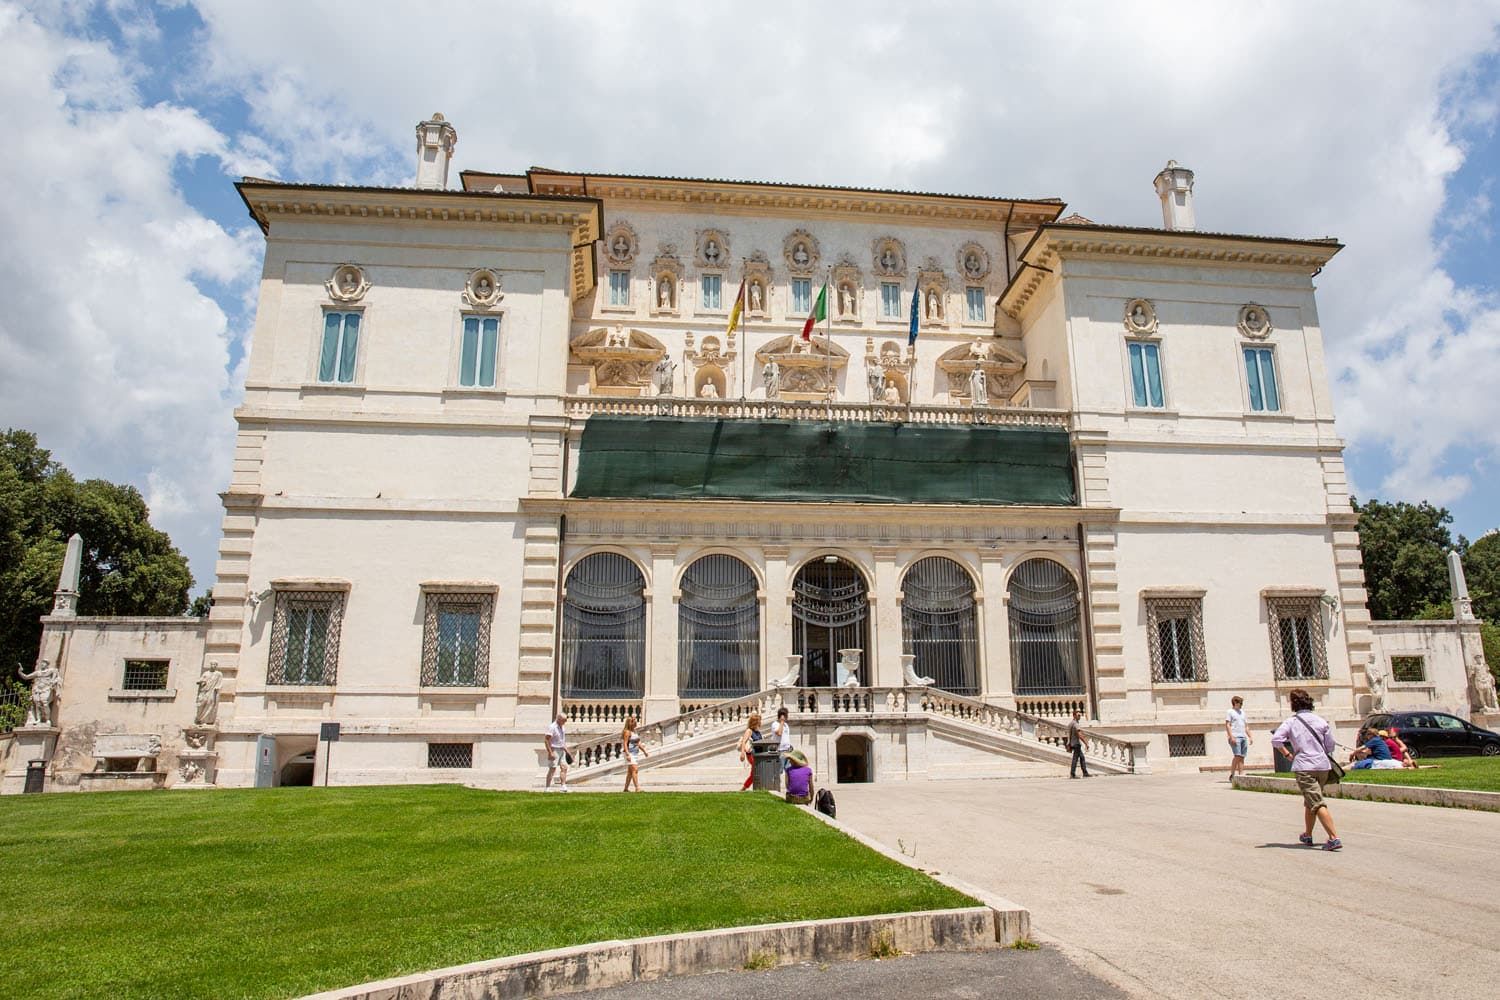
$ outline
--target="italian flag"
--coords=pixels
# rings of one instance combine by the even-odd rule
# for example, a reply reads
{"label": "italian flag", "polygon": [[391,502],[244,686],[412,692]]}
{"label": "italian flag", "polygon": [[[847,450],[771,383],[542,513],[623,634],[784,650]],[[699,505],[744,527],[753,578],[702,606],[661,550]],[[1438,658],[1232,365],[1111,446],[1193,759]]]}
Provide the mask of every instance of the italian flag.
{"label": "italian flag", "polygon": [[824,283],[814,303],[802,330],[801,336],[804,341],[809,341],[812,330],[817,322],[825,320],[827,316],[827,299],[828,285]]}

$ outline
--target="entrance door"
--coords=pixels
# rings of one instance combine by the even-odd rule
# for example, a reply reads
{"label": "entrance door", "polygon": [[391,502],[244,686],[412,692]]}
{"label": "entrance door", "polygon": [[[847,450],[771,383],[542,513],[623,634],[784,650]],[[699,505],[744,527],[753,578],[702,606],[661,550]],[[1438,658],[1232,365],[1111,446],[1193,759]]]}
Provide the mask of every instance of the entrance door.
{"label": "entrance door", "polygon": [[806,564],[798,573],[793,586],[793,652],[803,656],[802,686],[829,687],[836,685],[836,667],[839,649],[854,648],[862,650],[860,681],[868,686],[871,678],[868,643],[868,595],[864,578],[852,564],[838,557],[830,556]]}

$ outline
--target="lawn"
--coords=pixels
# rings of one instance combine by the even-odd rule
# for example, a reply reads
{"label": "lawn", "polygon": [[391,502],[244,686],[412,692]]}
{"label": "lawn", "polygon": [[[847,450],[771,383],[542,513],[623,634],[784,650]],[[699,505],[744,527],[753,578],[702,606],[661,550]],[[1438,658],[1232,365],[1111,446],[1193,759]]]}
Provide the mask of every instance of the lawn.
{"label": "lawn", "polygon": [[744,924],[974,905],[970,899],[876,853],[767,794],[650,793],[639,795],[500,793],[450,786],[11,796],[0,799],[0,978],[6,997],[283,997],[492,957],[593,941]]}
{"label": "lawn", "polygon": [[[1460,790],[1500,792],[1500,757],[1459,757],[1424,758],[1420,770],[1348,770],[1343,781],[1350,782],[1443,788]],[[1266,776],[1287,777],[1292,775],[1275,775],[1265,772]]]}

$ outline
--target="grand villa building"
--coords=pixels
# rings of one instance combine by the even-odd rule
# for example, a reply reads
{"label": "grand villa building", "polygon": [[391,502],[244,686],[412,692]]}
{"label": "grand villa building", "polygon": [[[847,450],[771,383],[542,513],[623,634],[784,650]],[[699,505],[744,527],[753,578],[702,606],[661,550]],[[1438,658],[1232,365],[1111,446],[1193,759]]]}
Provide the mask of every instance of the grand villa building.
{"label": "grand villa building", "polygon": [[1102,770],[1192,767],[1224,761],[1223,712],[1239,693],[1258,732],[1284,715],[1287,689],[1304,686],[1345,731],[1374,706],[1435,706],[1468,716],[1494,710],[1476,627],[1464,601],[1454,622],[1371,622],[1315,299],[1314,278],[1341,250],[1336,240],[1213,233],[1195,228],[1192,172],[1172,162],[1155,178],[1162,228],[1119,227],[1068,214],[1062,201],[561,171],[467,172],[448,186],[455,127],[437,115],[419,125],[416,186],[387,189],[244,179],[237,187],[267,246],[208,619],[78,618],[67,570],[42,643],[60,686],[49,717],[17,730],[6,751],[5,790],[20,790],[28,771],[53,789],[460,780],[501,787],[539,787],[541,732],[559,707],[570,715],[580,781],[615,773],[621,721],[635,714],[654,753],[648,782],[729,782],[742,772],[732,748],[749,711],[789,707],[797,740],[825,781],[934,779],[1056,770],[1058,724],[1081,709]]}

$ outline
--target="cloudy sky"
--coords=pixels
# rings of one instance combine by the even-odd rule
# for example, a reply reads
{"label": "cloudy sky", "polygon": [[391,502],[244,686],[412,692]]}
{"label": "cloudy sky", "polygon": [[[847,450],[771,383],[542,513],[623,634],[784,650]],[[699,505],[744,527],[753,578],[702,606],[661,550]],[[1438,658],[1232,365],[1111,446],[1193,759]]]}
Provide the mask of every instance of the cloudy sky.
{"label": "cloudy sky", "polygon": [[992,195],[1058,196],[1095,221],[1159,225],[1151,179],[1169,157],[1194,168],[1200,228],[1342,239],[1348,247],[1319,278],[1321,315],[1350,471],[1360,495],[1443,503],[1471,538],[1500,524],[1500,273],[1494,200],[1500,168],[1500,3],[954,3],[768,4],[235,2],[0,2],[0,399],[0,426],[29,427],[76,473],[135,483],[192,563],[199,593],[210,584],[218,527],[263,243],[230,184],[242,174],[315,182],[410,183],[414,123],[438,109],[458,126],[457,169],[561,168],[897,187]]}

